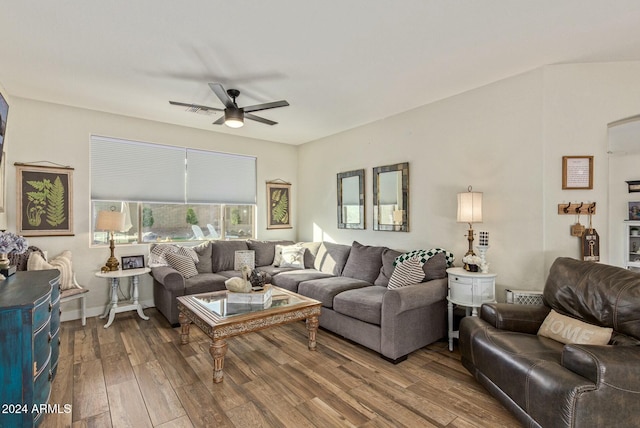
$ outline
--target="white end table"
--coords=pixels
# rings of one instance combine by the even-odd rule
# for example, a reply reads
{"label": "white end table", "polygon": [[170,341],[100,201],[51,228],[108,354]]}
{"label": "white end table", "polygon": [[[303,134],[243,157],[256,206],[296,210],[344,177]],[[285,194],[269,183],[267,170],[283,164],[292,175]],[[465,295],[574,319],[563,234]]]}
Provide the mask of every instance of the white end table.
{"label": "white end table", "polygon": [[484,303],[495,302],[495,279],[498,274],[490,273],[469,272],[459,267],[447,269],[448,279],[448,328],[449,350],[453,352],[453,338],[459,339],[459,331],[453,331],[453,309],[454,305],[462,306],[466,307],[466,315],[477,316],[477,309]]}
{"label": "white end table", "polygon": [[[105,278],[110,281],[111,291],[111,300],[101,318],[109,317],[107,322],[103,328],[108,328],[112,323],[116,313],[136,310],[140,318],[147,321],[150,318],[144,314],[142,306],[138,301],[139,295],[138,290],[139,276],[146,273],[150,272],[150,268],[143,268],[104,272],[96,272],[95,275],[101,278]],[[118,291],[121,278],[129,278],[130,286],[129,291],[130,301],[118,302]]]}

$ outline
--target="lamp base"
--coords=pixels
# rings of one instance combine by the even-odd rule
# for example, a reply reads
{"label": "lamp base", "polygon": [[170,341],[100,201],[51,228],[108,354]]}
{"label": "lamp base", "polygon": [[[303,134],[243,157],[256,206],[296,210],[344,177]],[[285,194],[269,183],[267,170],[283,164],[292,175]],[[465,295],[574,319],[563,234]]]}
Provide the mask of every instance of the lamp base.
{"label": "lamp base", "polygon": [[110,271],[115,271],[119,270],[119,264],[118,260],[114,257],[109,257],[105,265],[105,266],[109,268]]}
{"label": "lamp base", "polygon": [[115,245],[113,237],[113,233],[112,231],[110,242],[110,256],[107,260],[106,265],[111,271],[115,271],[119,270],[119,263],[117,259],[114,255]]}

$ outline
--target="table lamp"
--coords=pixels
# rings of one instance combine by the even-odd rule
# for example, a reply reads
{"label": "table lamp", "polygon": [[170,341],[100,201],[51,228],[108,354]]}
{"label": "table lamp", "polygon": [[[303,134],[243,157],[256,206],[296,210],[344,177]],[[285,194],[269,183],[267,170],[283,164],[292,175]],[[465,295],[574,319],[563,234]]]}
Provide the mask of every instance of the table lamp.
{"label": "table lamp", "polygon": [[96,221],[96,230],[106,231],[110,233],[110,256],[107,261],[106,264],[110,271],[115,271],[119,269],[119,263],[117,259],[114,255],[115,244],[114,243],[114,231],[123,231],[125,228],[125,213],[114,211],[99,211]]}
{"label": "table lamp", "polygon": [[470,255],[476,255],[473,251],[473,239],[474,241],[473,223],[482,223],[482,192],[472,192],[472,188],[470,185],[467,192],[458,193],[457,197],[458,203],[457,222],[469,223],[469,228],[467,236],[468,242],[468,250],[465,256]]}

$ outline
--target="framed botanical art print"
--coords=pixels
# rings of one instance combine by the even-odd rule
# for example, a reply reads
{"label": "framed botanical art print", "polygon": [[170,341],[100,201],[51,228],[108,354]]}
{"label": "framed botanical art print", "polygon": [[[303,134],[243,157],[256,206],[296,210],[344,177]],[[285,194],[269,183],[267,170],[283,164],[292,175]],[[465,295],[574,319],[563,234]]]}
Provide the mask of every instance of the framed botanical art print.
{"label": "framed botanical art print", "polygon": [[74,236],[73,227],[72,180],[73,168],[40,166],[16,163],[17,215],[17,234],[27,236]]}
{"label": "framed botanical art print", "polygon": [[290,192],[291,184],[289,183],[277,180],[279,181],[266,182],[267,200],[268,205],[267,214],[267,229],[285,229],[292,228],[291,222],[290,211],[291,196]]}

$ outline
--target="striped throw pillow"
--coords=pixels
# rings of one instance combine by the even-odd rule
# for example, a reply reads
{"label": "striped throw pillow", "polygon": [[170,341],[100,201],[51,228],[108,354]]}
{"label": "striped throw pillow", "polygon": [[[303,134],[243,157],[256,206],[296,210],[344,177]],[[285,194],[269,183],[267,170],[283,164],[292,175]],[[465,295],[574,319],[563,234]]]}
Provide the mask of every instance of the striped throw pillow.
{"label": "striped throw pillow", "polygon": [[165,253],[164,257],[165,257],[170,266],[176,270],[186,279],[190,278],[198,274],[195,264],[192,258],[188,256],[181,255],[176,253]]}

